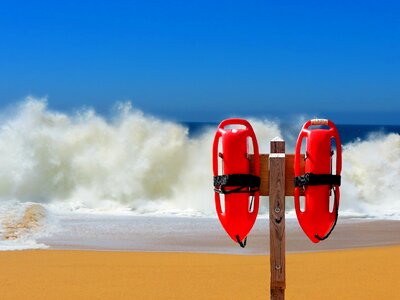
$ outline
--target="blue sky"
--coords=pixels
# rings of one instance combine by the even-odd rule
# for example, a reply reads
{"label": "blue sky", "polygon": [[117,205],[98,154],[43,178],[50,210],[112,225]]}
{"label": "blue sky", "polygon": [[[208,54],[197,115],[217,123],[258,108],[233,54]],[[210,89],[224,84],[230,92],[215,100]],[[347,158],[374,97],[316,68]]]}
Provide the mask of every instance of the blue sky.
{"label": "blue sky", "polygon": [[208,1],[175,1],[0,1],[0,109],[12,105],[29,95],[48,98],[50,108],[63,111],[73,111],[82,107],[92,107],[101,113],[107,114],[116,102],[130,100],[134,106],[150,114],[181,121],[217,121],[230,116],[247,116],[288,118],[299,115],[327,117],[342,123],[359,123],[400,124],[400,1],[296,1]]}

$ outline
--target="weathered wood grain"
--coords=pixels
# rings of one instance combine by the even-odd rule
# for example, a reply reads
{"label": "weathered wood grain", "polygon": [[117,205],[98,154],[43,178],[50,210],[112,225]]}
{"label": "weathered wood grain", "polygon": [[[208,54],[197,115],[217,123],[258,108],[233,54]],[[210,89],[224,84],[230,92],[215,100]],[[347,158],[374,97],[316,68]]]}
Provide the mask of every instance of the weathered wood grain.
{"label": "weathered wood grain", "polygon": [[283,140],[275,139],[271,143],[271,153],[269,157],[269,210],[270,244],[270,268],[271,272],[270,283],[270,294],[272,300],[277,300],[284,299],[286,283],[285,276],[285,153],[285,143]]}

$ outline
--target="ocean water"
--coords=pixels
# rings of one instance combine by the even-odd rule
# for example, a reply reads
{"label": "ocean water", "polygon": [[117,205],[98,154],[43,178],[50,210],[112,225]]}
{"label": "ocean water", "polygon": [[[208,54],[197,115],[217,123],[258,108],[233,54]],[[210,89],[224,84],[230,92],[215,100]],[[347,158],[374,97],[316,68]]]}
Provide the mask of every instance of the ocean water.
{"label": "ocean water", "polygon": [[[66,224],[61,220],[68,220],[91,214],[101,221],[102,216],[129,217],[178,217],[215,218],[211,168],[211,146],[217,123],[179,123],[150,116],[131,107],[130,103],[117,104],[112,118],[105,118],[89,109],[70,114],[48,110],[46,101],[29,98],[19,105],[0,114],[0,249],[42,248],[47,246],[39,241],[59,231]],[[400,212],[400,126],[347,125],[337,124],[343,146],[343,163],[340,212],[341,216],[400,220]],[[261,153],[269,153],[269,141],[278,135],[287,141],[287,153],[292,153],[298,133],[305,120],[300,117],[291,123],[287,123],[255,118],[248,118],[256,131]],[[287,200],[288,217],[295,217],[292,201]],[[265,215],[267,210],[266,200],[262,198],[260,214]]]}

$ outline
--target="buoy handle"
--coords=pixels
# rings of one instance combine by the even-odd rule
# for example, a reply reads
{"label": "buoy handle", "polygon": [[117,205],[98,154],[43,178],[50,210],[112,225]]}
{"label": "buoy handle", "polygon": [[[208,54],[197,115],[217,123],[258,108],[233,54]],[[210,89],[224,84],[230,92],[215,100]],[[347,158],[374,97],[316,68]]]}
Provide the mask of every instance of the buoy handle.
{"label": "buoy handle", "polygon": [[324,125],[329,126],[329,120],[327,119],[314,119],[310,120],[310,122],[311,124],[309,125]]}

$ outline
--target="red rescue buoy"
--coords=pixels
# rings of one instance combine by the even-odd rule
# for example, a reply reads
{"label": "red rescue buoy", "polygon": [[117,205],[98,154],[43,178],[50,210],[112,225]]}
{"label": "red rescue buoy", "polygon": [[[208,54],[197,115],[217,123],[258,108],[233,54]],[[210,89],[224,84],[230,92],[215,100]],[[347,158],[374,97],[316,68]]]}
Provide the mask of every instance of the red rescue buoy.
{"label": "red rescue buoy", "polygon": [[[246,245],[247,236],[254,224],[257,216],[259,205],[260,168],[259,163],[259,153],[257,141],[252,127],[248,121],[241,119],[228,119],[221,122],[216,132],[213,144],[213,168],[216,211],[223,227],[232,239],[242,247]],[[250,141],[252,142],[254,154],[254,170],[251,174],[250,168],[249,151]],[[222,151],[219,153],[219,147],[221,139]],[[223,205],[220,204],[223,197]]]}
{"label": "red rescue buoy", "polygon": [[[333,122],[323,119],[314,119],[306,122],[303,126],[298,137],[295,153],[294,173],[295,175],[295,193],[294,197],[296,214],[300,225],[303,230],[312,242],[316,243],[327,238],[333,230],[337,222],[340,197],[340,177],[342,165],[342,153],[340,139],[337,129]],[[306,139],[305,170],[305,174],[300,174],[300,154],[303,138]],[[336,144],[336,161],[335,174],[332,174],[334,149],[333,142]],[[300,200],[301,189],[303,189],[305,198],[304,207],[301,207]],[[312,126],[317,126],[317,128],[309,128]]]}

